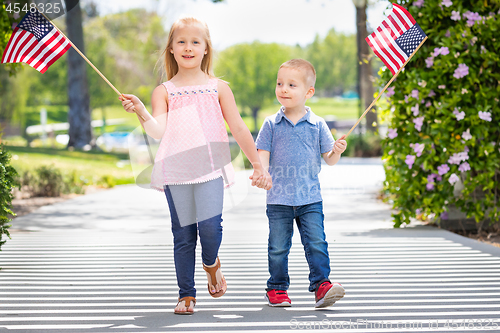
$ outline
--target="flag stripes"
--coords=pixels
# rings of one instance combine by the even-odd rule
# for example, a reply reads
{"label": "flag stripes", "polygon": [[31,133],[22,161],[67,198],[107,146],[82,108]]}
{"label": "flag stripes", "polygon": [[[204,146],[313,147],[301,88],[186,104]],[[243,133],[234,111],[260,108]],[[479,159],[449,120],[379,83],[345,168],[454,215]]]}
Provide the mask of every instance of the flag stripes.
{"label": "flag stripes", "polygon": [[[14,63],[21,62],[26,63],[40,72],[43,73],[68,50],[71,46],[68,40],[47,20],[38,13],[29,12],[14,30],[2,57],[1,63]],[[43,28],[44,33],[39,32],[39,26]]]}
{"label": "flag stripes", "polygon": [[[393,8],[392,12],[371,35],[365,39],[373,51],[391,71],[393,75],[404,65],[416,48],[416,46],[409,49],[411,52],[404,51],[397,43],[397,40],[413,27],[418,25],[409,12],[399,5],[393,3]],[[425,34],[420,28],[420,33],[411,37],[411,41],[418,44],[425,38]]]}

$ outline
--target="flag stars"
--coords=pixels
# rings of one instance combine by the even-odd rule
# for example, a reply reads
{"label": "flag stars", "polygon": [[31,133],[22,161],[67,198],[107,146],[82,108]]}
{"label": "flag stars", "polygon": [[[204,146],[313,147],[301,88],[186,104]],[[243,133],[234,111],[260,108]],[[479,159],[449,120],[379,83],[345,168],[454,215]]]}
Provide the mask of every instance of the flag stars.
{"label": "flag stars", "polygon": [[41,41],[53,28],[51,24],[40,14],[36,12],[31,12],[26,15],[18,26],[19,28],[27,31],[33,34],[38,41]]}
{"label": "flag stars", "polygon": [[38,71],[44,73],[54,61],[58,59],[70,48],[69,41],[61,34],[57,30],[50,21],[37,12],[28,12],[14,30],[9,41],[10,46],[4,51],[1,61],[3,63],[7,63],[24,62]]}
{"label": "flag stars", "polygon": [[395,41],[405,53],[410,56],[424,38],[425,36],[418,25],[414,25],[399,38]]}

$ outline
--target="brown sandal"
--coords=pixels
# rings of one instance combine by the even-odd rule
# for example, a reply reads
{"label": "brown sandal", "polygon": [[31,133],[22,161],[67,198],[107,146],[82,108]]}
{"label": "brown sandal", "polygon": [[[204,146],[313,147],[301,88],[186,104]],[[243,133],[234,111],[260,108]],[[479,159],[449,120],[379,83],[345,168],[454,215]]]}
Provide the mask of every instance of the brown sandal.
{"label": "brown sandal", "polygon": [[[184,297],[179,299],[177,305],[179,305],[179,303],[184,301],[185,303],[185,305],[186,311],[179,311],[175,309],[174,308],[174,313],[177,314],[186,315],[190,315],[194,313],[194,307],[196,303],[196,299],[194,297],[188,296],[189,297]],[[189,309],[191,301],[193,302],[193,311],[189,311]]]}
{"label": "brown sandal", "polygon": [[[204,264],[203,263],[203,268],[206,272],[208,281],[208,289],[209,293],[212,297],[216,298],[220,297],[226,293],[227,287],[226,281],[224,277],[220,271],[221,264],[219,259],[217,256],[216,263],[213,267],[208,267]],[[213,293],[211,291],[211,286],[213,286],[215,290],[215,286],[217,283],[217,278],[216,274],[218,270],[222,277],[222,280],[217,284],[221,285],[222,289],[220,291]]]}

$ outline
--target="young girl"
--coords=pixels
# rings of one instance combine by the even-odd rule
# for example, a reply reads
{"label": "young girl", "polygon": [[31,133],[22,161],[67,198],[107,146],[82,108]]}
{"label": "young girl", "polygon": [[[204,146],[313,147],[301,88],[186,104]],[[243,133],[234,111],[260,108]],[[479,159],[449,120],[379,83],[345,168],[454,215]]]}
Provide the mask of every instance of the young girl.
{"label": "young girl", "polygon": [[175,22],[170,30],[168,42],[163,54],[168,81],[155,88],[152,95],[152,116],[148,112],[143,104],[135,95],[123,95],[120,99],[126,111],[136,112],[143,127],[148,135],[161,141],[156,157],[151,178],[151,186],[157,190],[164,191],[169,205],[174,241],[174,257],[179,294],[179,299],[174,314],[193,314],[197,291],[194,286],[195,250],[198,232],[200,237],[203,267],[207,274],[209,294],[213,297],[221,297],[228,287],[221,271],[218,252],[222,237],[222,218],[223,188],[232,185],[234,172],[231,163],[228,138],[224,121],[226,121],[234,137],[253,166],[252,185],[269,190],[272,185],[271,177],[262,167],[252,136],[240,116],[231,90],[227,84],[212,75],[212,57],[213,53],[207,24],[193,18],[184,18]]}

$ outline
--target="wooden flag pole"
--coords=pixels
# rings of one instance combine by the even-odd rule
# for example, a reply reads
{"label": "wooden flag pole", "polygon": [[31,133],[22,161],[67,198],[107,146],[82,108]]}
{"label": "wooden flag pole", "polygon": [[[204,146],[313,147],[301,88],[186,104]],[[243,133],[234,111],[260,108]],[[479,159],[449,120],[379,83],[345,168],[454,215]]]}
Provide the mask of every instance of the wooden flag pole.
{"label": "wooden flag pole", "polygon": [[[39,13],[45,17],[58,31],[58,32],[66,38],[70,44],[75,50],[75,51],[79,53],[88,64],[101,76],[104,80],[119,96],[123,96],[123,94],[118,91],[114,86],[87,58],[71,41],[49,18],[43,13],[39,11]],[[146,120],[143,116],[138,114],[145,122]],[[35,9],[36,7],[38,11],[38,9],[36,6]]]}
{"label": "wooden flag pole", "polygon": [[345,137],[349,136],[354,129],[360,122],[365,115],[369,112],[374,105],[380,98],[385,91],[396,78],[406,65],[412,58],[414,55],[428,38],[428,36],[426,36],[403,65],[398,71],[391,79],[377,96],[375,99],[365,111],[363,114],[353,126],[346,135]]}

